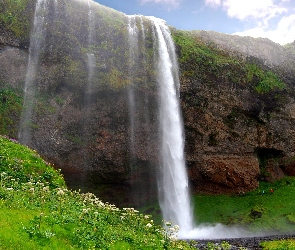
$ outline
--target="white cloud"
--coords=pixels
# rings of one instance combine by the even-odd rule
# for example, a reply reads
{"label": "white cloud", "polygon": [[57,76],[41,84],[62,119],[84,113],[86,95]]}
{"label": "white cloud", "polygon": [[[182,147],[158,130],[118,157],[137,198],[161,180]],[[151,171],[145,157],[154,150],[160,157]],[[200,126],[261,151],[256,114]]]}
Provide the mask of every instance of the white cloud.
{"label": "white cloud", "polygon": [[221,5],[222,4],[221,0],[205,0],[206,5],[212,6],[213,7],[217,7]]}
{"label": "white cloud", "polygon": [[228,17],[238,19],[244,22],[247,27],[253,27],[240,32],[234,34],[256,37],[266,37],[278,43],[283,44],[293,42],[295,38],[295,18],[294,9],[290,9],[288,6],[291,0],[205,0],[205,4],[211,7],[220,7],[226,12]]}
{"label": "white cloud", "polygon": [[261,27],[255,27],[251,29],[246,30],[242,32],[237,32],[234,34],[243,36],[260,37],[265,37],[275,42],[283,45],[284,44],[293,42],[295,39],[295,14],[292,15],[286,16],[281,18],[277,25],[277,26],[272,29],[271,28],[267,26]]}
{"label": "white cloud", "polygon": [[178,7],[181,1],[182,0],[140,0],[140,3],[143,4],[150,3],[163,4],[169,6],[169,8],[174,8]]}
{"label": "white cloud", "polygon": [[[247,18],[270,18],[287,11],[287,9],[278,5],[274,3],[274,0],[218,0],[205,0],[206,5],[217,7],[222,7],[227,13],[228,17],[236,18],[241,20],[245,20]],[[285,2],[289,0],[283,0],[280,2]]]}

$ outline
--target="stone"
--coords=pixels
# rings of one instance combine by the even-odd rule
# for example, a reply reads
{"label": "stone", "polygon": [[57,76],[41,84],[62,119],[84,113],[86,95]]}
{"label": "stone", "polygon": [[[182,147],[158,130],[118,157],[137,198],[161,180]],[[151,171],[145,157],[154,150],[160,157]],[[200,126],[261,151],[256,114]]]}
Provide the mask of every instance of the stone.
{"label": "stone", "polygon": [[194,193],[198,192],[219,194],[223,193],[232,194],[232,193],[239,194],[256,189],[260,183],[258,181],[260,173],[259,164],[256,156],[254,155],[241,156],[235,155],[206,155],[193,166],[189,166],[189,178],[194,183],[192,188]]}

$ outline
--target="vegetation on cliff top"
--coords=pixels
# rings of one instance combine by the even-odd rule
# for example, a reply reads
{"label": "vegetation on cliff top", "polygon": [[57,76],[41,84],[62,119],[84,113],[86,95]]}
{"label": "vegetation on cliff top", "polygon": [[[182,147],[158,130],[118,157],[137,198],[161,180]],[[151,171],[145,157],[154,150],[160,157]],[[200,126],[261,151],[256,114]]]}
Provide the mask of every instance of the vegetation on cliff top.
{"label": "vegetation on cliff top", "polygon": [[132,208],[118,209],[113,205],[102,202],[91,193],[83,194],[68,190],[61,175],[56,171],[35,152],[7,138],[0,136],[0,236],[0,249],[7,249],[119,249],[194,249],[185,242],[176,240],[177,227],[171,227],[166,231],[160,226],[155,225],[150,216],[141,214]]}
{"label": "vegetation on cliff top", "polygon": [[182,77],[182,80],[188,79],[196,79],[202,83],[229,84],[234,87],[239,86],[243,88],[248,87],[255,89],[258,94],[265,94],[273,90],[281,90],[286,88],[286,84],[282,81],[278,75],[268,69],[264,69],[262,65],[255,64],[248,62],[244,59],[225,50],[218,48],[212,44],[207,44],[197,37],[193,32],[176,30],[172,29],[172,34],[176,44]]}
{"label": "vegetation on cliff top", "polygon": [[11,32],[17,39],[24,40],[29,38],[30,32],[31,19],[29,18],[33,13],[33,9],[35,1],[33,0],[2,0],[0,3],[0,26]]}

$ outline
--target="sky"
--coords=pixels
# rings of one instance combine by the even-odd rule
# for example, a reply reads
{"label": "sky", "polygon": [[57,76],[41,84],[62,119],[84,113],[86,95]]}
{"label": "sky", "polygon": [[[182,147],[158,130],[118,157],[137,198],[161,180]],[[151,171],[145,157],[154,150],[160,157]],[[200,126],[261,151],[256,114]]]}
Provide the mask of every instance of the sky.
{"label": "sky", "polygon": [[282,45],[295,41],[295,0],[94,0],[94,1],[111,8],[129,15],[133,15],[138,14],[148,16],[154,16],[165,20],[167,24],[181,30],[210,30],[228,34],[234,34],[244,36],[261,37],[268,38],[273,41]]}

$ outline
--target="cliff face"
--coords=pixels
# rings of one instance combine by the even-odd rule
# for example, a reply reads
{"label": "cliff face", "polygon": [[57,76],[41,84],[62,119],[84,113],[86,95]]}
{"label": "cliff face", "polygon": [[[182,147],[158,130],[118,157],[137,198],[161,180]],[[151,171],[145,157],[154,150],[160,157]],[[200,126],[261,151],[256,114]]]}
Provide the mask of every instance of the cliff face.
{"label": "cliff face", "polygon": [[[130,59],[134,50],[128,38],[130,20],[127,16],[99,5],[89,6],[77,0],[70,4],[60,1],[57,13],[53,6],[49,6],[45,43],[40,53],[35,80],[36,89],[34,106],[30,123],[31,138],[28,144],[63,171],[69,186],[98,193],[108,201],[118,204],[140,204],[156,197],[156,169],[159,161],[158,100],[156,81],[154,32],[146,18],[137,19],[138,36],[146,39],[140,39],[136,48],[140,51],[137,62]],[[270,181],[286,174],[294,175],[294,135],[295,131],[294,68],[294,48],[293,44],[283,47],[266,40],[234,37],[203,32],[183,32],[172,29],[179,59],[181,87],[180,93],[185,129],[185,148],[188,172],[193,192],[222,193],[238,193],[248,191],[258,187],[258,180],[265,179]],[[18,30],[32,30],[34,1],[26,1],[27,5],[21,9],[27,16],[27,26],[18,29],[5,19],[11,10],[4,0],[6,9],[1,13],[0,52],[0,133],[17,138],[21,117],[25,83],[28,79],[29,45],[29,33]],[[84,18],[93,12],[93,21]],[[231,39],[231,43],[225,42],[225,37]],[[263,48],[258,50],[260,54],[255,54],[255,48]],[[94,63],[89,58],[96,58]],[[97,30],[92,35],[91,30]]]}
{"label": "cliff face", "polygon": [[[285,48],[266,39],[257,39],[232,36],[205,32],[187,34],[176,30],[174,35],[178,44],[181,78],[181,97],[185,123],[186,139],[186,151],[190,178],[194,184],[194,190],[212,193],[239,193],[258,187],[258,180],[272,181],[290,173],[285,169],[292,169],[294,164],[294,69],[294,58],[286,56],[287,49],[292,50],[290,45]],[[269,79],[270,72],[278,72],[282,80]],[[185,52],[192,41],[196,50],[190,49],[189,55]],[[277,87],[263,89],[267,84],[271,85],[277,80]],[[259,50],[258,56],[251,50],[256,47],[269,49]],[[251,46],[247,47],[249,40],[251,40]],[[234,45],[234,41],[238,41],[238,45]],[[281,80],[286,84],[281,86]],[[199,57],[203,58],[201,60],[195,59]]]}

